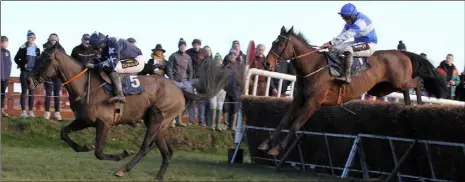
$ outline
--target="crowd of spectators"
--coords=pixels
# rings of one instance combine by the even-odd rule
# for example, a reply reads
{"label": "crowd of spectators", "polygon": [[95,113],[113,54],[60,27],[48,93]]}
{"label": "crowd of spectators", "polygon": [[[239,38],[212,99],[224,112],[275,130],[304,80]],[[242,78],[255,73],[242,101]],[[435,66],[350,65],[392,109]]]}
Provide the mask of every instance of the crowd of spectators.
{"label": "crowd of spectators", "polygon": [[[256,48],[256,57],[251,62],[246,64],[246,56],[241,49],[241,43],[237,40],[233,41],[227,55],[223,56],[219,53],[213,54],[211,48],[207,45],[203,46],[200,39],[195,39],[190,43],[191,48],[188,48],[188,44],[182,37],[178,42],[178,50],[170,55],[165,56],[166,51],[161,44],[156,44],[154,48],[151,50],[152,54],[139,75],[161,75],[170,79],[179,87],[184,90],[191,92],[197,92],[191,83],[196,82],[201,71],[201,64],[206,61],[214,61],[217,65],[230,70],[231,74],[227,86],[214,97],[207,101],[200,101],[186,105],[188,120],[187,124],[181,122],[181,115],[176,118],[173,122],[172,127],[181,126],[189,126],[198,125],[204,127],[208,127],[214,130],[235,130],[237,121],[241,122],[242,116],[239,96],[245,91],[245,70],[247,64],[252,68],[265,69],[264,57],[265,45],[259,44]],[[20,117],[36,117],[34,105],[36,95],[34,95],[35,90],[28,89],[26,79],[31,71],[43,50],[47,49],[46,45],[57,45],[59,50],[65,52],[65,50],[60,44],[58,35],[54,33],[49,36],[46,43],[40,46],[35,43],[36,37],[34,32],[30,30],[27,33],[27,40],[19,49],[13,59],[11,57],[8,48],[8,39],[5,35],[1,37],[2,49],[1,77],[2,103],[2,116],[8,116],[4,109],[5,92],[8,85],[12,67],[12,59],[16,63],[17,67],[20,71],[21,92],[20,101],[21,108]],[[45,111],[43,117],[48,120],[52,117],[56,120],[61,120],[60,107],[61,83],[59,79],[48,79],[44,82],[45,96]],[[89,47],[90,34],[85,34],[81,37],[80,44],[72,49],[70,56],[82,63],[87,63],[92,57],[94,52]],[[290,74],[296,74],[289,62],[282,63],[278,72]],[[272,80],[270,92],[270,95],[277,95],[278,80]],[[260,77],[259,95],[265,95],[264,79]],[[53,116],[50,110],[50,105],[52,97],[54,100],[54,111]],[[282,91],[284,93],[290,83],[284,81]],[[127,38],[128,42],[135,45],[137,41],[133,38]]]}
{"label": "crowd of spectators", "polygon": [[[187,124],[181,122],[181,115],[172,122],[172,127],[198,125],[220,131],[226,129],[235,130],[237,122],[241,122],[242,118],[240,96],[248,86],[251,93],[253,84],[245,86],[245,70],[248,63],[248,68],[266,69],[267,66],[264,53],[266,48],[264,44],[257,44],[255,58],[247,63],[246,56],[241,49],[240,41],[233,41],[228,54],[223,57],[220,53],[213,54],[211,48],[207,45],[203,46],[201,39],[195,39],[191,42],[189,50],[185,40],[181,37],[178,43],[178,50],[166,57],[162,44],[158,44],[151,50],[152,54],[139,75],[161,75],[170,79],[181,89],[191,92],[198,92],[192,85],[198,78],[198,73],[202,71],[200,65],[206,61],[214,61],[217,65],[230,70],[231,74],[227,86],[207,102],[197,102],[186,105],[188,116]],[[21,110],[20,117],[35,117],[34,106],[35,92],[27,87],[26,80],[42,50],[48,49],[44,45],[57,45],[60,51],[66,52],[59,42],[59,36],[53,32],[47,39],[49,44],[36,45],[36,35],[30,29],[27,33],[27,40],[19,49],[13,59],[20,70],[21,93],[20,100]],[[465,89],[464,84],[465,71],[460,74],[453,62],[455,57],[449,53],[437,68],[437,71],[445,76],[450,90],[447,99],[460,99],[465,100],[465,96],[457,96],[456,90]],[[59,79],[49,79],[44,82],[45,94],[45,112],[42,117],[50,120],[50,100],[54,98],[54,111],[53,118],[61,121],[60,106],[61,83]],[[5,92],[12,69],[12,60],[8,45],[8,40],[7,36],[1,36],[1,52],[2,56],[1,67],[1,90],[2,116],[8,116],[4,109]],[[81,38],[81,43],[72,49],[70,56],[82,63],[87,63],[93,55],[93,51],[88,47],[90,35],[85,33]],[[279,87],[279,79],[272,79],[268,95],[276,97],[281,90],[281,96],[286,96],[286,91],[291,82],[283,81],[281,89]],[[296,75],[295,67],[288,61],[282,61],[276,71],[282,73]],[[266,96],[266,78],[259,76],[256,95]],[[397,50],[407,50],[406,45],[400,40]],[[137,40],[128,37],[128,42],[135,45]],[[420,53],[424,58],[428,59],[426,53]],[[198,122],[194,121],[196,117]]]}
{"label": "crowd of spectators", "polygon": [[[446,78],[446,82],[449,89],[449,91],[445,99],[465,101],[465,69],[461,74],[457,68],[454,64],[454,58],[453,54],[446,54],[445,60],[441,61],[439,65],[437,66],[436,70],[442,75]],[[396,49],[400,50],[407,51],[406,46],[401,39]],[[420,53],[420,56],[431,62],[432,62],[428,57],[426,53]],[[416,94],[415,90],[411,89],[409,94]],[[427,96],[423,88],[422,96]]]}

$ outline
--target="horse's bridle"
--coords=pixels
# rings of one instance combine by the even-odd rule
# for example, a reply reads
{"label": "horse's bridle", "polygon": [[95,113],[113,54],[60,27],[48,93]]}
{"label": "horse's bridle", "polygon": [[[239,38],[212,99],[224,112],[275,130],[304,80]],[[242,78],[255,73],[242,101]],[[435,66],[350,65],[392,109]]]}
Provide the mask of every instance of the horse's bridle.
{"label": "horse's bridle", "polygon": [[[35,87],[36,87],[41,84],[40,83],[40,82],[44,82],[45,78],[41,75],[37,75],[37,73],[36,74],[32,75],[36,77],[36,79],[32,79],[32,81]],[[49,57],[48,60],[51,56],[52,55],[48,52],[50,51],[43,51],[41,55],[41,56],[45,56],[44,55]],[[47,74],[47,72],[44,73]],[[34,71],[36,72],[38,71]]]}
{"label": "horse's bridle", "polygon": [[[282,35],[279,35],[279,37],[281,37],[285,39],[286,40],[286,44],[283,50],[280,55],[277,54],[270,50],[269,53],[270,53],[276,57],[277,57],[277,61],[276,61],[274,66],[278,66],[278,62],[280,62],[283,60],[282,57],[285,53],[285,52],[288,47],[290,39],[289,38]],[[322,48],[316,49],[307,53],[297,56],[294,48],[292,48],[293,56],[295,57],[291,57],[290,60],[298,60],[298,59],[308,55],[310,55],[321,50],[322,50]],[[321,68],[320,68],[315,71],[304,76],[304,78],[308,77],[320,71],[329,66],[329,64],[325,66]],[[318,46],[310,45],[313,47],[320,47]],[[279,40],[278,38],[277,40]]]}
{"label": "horse's bridle", "polygon": [[[274,66],[278,66],[278,62],[279,62],[283,61],[282,57],[285,53],[289,45],[289,37],[283,36],[284,35],[279,35],[278,39],[277,39],[278,41],[280,36],[281,37],[285,39],[286,40],[286,44],[283,50],[280,54],[280,55],[277,54],[270,50],[270,52],[268,53],[270,53],[276,57],[277,57],[277,61],[276,61]],[[295,55],[295,50],[293,49],[294,57]]]}

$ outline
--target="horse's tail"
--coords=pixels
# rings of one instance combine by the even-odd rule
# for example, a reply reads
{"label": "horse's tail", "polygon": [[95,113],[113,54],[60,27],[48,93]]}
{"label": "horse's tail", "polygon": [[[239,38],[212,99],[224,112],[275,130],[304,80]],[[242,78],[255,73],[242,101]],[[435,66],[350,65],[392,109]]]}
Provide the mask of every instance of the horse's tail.
{"label": "horse's tail", "polygon": [[419,77],[423,80],[423,84],[425,89],[430,96],[431,94],[437,98],[443,98],[447,95],[449,90],[447,86],[445,77],[438,72],[437,72],[435,67],[426,59],[419,55],[411,52],[405,51],[400,51],[409,57],[412,63],[413,73],[412,78]]}
{"label": "horse's tail", "polygon": [[208,98],[204,97],[206,96],[202,94],[197,94],[184,90],[182,90],[182,91],[184,95],[184,97],[187,103],[188,102],[199,100],[203,100]]}
{"label": "horse's tail", "polygon": [[198,77],[198,82],[193,83],[193,85],[196,89],[199,94],[192,93],[187,91],[182,90],[187,103],[188,102],[198,100],[206,100],[211,98],[219,93],[226,85],[228,76],[231,72],[226,69],[221,68],[223,67],[218,67],[214,61],[205,60],[199,68]]}

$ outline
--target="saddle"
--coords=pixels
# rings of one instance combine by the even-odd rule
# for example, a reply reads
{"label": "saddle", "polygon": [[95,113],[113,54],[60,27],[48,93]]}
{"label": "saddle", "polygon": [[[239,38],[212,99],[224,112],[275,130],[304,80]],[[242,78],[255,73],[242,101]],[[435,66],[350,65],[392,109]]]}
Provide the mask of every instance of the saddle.
{"label": "saddle", "polygon": [[[100,77],[102,80],[103,81],[108,84],[111,85],[113,84],[108,74],[102,71],[99,72],[100,76]],[[134,75],[136,74],[132,74],[122,73],[124,74],[119,74],[120,78],[122,78],[129,75]]]}
{"label": "saddle", "polygon": [[[125,96],[132,95],[136,95],[140,94],[144,92],[144,88],[140,82],[137,74],[129,74],[125,73],[123,74],[119,74],[122,84],[123,93]],[[104,72],[100,71],[102,72],[99,72],[101,80],[106,83],[103,87],[105,91],[109,94],[113,95],[113,84],[111,80],[108,75]]]}
{"label": "saddle", "polygon": [[[338,53],[334,51],[330,51],[328,52],[324,52],[324,53],[326,57],[327,63],[329,66],[330,74],[331,76],[340,77],[344,71],[344,55]],[[351,68],[351,77],[356,76],[360,76],[362,72],[370,68],[371,68],[371,66],[368,62],[368,57],[360,57],[354,56],[353,58],[353,62]]]}

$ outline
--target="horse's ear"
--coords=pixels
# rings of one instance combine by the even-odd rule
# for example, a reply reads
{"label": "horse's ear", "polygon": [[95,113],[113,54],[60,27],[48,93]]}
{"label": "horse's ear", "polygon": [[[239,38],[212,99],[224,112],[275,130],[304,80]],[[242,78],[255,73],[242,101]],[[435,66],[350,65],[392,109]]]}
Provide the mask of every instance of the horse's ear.
{"label": "horse's ear", "polygon": [[294,30],[293,32],[293,26],[292,26],[287,33],[288,34],[293,34]]}
{"label": "horse's ear", "polygon": [[282,26],[281,30],[281,34],[286,34],[286,30],[284,26]]}

